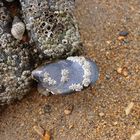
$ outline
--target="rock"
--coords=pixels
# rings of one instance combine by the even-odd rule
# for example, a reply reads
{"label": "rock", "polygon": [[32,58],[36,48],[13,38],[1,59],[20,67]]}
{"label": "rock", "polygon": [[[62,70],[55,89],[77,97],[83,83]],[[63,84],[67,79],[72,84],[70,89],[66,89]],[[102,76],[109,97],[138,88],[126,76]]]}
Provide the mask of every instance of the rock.
{"label": "rock", "polygon": [[118,68],[117,69],[117,73],[121,74],[123,69],[120,67]]}
{"label": "rock", "polygon": [[65,109],[64,112],[67,116],[68,115],[71,114],[72,110]]}
{"label": "rock", "polygon": [[70,129],[74,128],[74,124],[70,124],[69,126],[69,130]]}
{"label": "rock", "polygon": [[116,121],[112,123],[114,124],[113,125],[115,126],[119,123]]}
{"label": "rock", "polygon": [[122,73],[126,78],[128,76],[128,72],[126,68],[124,69],[123,69]]}
{"label": "rock", "polygon": [[100,114],[99,112],[99,116],[102,117],[105,115],[102,111]]}
{"label": "rock", "polygon": [[[0,20],[0,45],[0,105],[7,104],[8,104],[15,100],[16,99],[20,99],[26,94],[30,91],[32,82],[31,75],[31,71],[33,70],[34,66],[35,65],[31,63],[34,62],[32,58],[32,52],[29,44],[25,42],[26,43],[22,43],[15,39],[14,38],[11,34],[11,29],[10,25],[12,24],[12,17],[11,19],[10,14],[8,11],[6,7],[2,6],[0,8],[0,10],[2,14]],[[4,5],[3,4],[2,1],[0,0],[0,5]]]}
{"label": "rock", "polygon": [[64,111],[65,114],[68,115],[72,113],[74,106],[72,104],[68,104],[70,105],[67,105]]}
{"label": "rock", "polygon": [[117,73],[120,74],[121,74],[126,77],[128,76],[128,71],[126,67],[122,68],[121,67],[117,68]]}
{"label": "rock", "polygon": [[66,6],[69,10],[69,5],[74,3],[67,0],[64,0],[60,2],[54,0],[49,1],[43,0],[29,1],[25,0],[20,0],[24,17],[26,25],[29,35],[31,39],[30,42],[36,44],[36,48],[40,54],[42,58],[46,59],[47,58],[60,58],[68,56],[70,56],[76,53],[77,54],[81,52],[82,48],[79,31],[78,28],[75,18],[72,11],[70,13],[66,10]]}
{"label": "rock", "polygon": [[51,138],[50,133],[48,132],[46,132],[42,139],[43,140],[50,140]]}
{"label": "rock", "polygon": [[121,31],[120,33],[119,31],[119,36],[127,36],[129,33],[126,31]]}
{"label": "rock", "polygon": [[122,41],[126,38],[124,36],[120,36],[119,35],[118,40]]}
{"label": "rock", "polygon": [[45,95],[48,95],[48,92],[50,92],[53,94],[67,94],[71,93],[75,91],[80,91],[85,87],[87,87],[94,84],[98,78],[98,69],[95,63],[95,62],[85,58],[83,56],[77,57],[69,57],[65,60],[62,60],[51,64],[45,65],[33,71],[32,74],[33,79],[34,79],[38,82],[39,92],[40,92]]}
{"label": "rock", "polygon": [[50,115],[51,111],[51,106],[47,104],[44,106],[44,113],[49,113]]}

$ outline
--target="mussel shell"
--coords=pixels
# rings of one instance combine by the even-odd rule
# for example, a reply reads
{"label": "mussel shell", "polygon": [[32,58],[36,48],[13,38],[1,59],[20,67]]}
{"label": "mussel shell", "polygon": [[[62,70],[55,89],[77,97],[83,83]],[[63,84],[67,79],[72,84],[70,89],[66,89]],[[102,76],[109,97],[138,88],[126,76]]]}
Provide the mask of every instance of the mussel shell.
{"label": "mussel shell", "polygon": [[[74,83],[83,85],[82,84],[83,79],[84,71],[81,65],[78,64],[80,63],[69,61],[71,60],[63,60],[55,63],[49,64],[41,67],[37,69],[32,72],[32,76],[39,84],[38,83],[39,90],[41,93],[45,95],[49,93],[47,92],[51,92],[53,94],[68,94],[74,92],[73,90],[68,87]],[[95,83],[98,78],[98,70],[97,66],[94,61],[88,60],[87,60],[90,64],[91,68],[89,69],[91,70],[90,83],[92,86]],[[56,85],[50,85],[47,83],[43,81],[44,75],[45,72],[49,73],[50,77],[56,81]],[[69,80],[66,82],[65,83],[61,82],[61,72],[64,68],[65,69],[69,71]]]}

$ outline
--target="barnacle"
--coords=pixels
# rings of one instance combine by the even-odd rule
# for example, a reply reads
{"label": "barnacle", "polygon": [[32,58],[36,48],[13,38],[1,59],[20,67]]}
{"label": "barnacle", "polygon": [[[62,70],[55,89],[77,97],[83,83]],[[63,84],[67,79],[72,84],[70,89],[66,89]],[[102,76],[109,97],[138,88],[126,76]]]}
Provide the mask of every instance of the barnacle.
{"label": "barnacle", "polygon": [[59,80],[63,83],[67,82],[69,79],[69,71],[66,69],[62,69],[61,72],[61,80]]}
{"label": "barnacle", "polygon": [[74,6],[75,0],[49,0],[48,4],[50,9],[57,10],[66,11],[70,11],[71,12],[73,10]]}

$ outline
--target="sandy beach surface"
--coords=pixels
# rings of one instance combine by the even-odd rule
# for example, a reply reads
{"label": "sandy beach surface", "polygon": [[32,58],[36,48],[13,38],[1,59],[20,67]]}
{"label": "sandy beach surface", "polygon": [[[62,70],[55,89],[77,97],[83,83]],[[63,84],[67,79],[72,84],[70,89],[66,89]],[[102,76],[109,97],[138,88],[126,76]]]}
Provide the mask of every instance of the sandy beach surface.
{"label": "sandy beach surface", "polygon": [[51,136],[51,140],[140,140],[140,1],[138,0],[110,0],[112,1],[105,0],[101,1],[95,0],[77,0],[76,3],[75,15],[78,23],[81,36],[85,50],[84,56],[95,60],[99,68],[100,74],[99,80],[97,82],[93,87],[90,87],[79,93],[66,96],[50,96],[48,97],[42,96],[35,90],[26,96],[23,100],[10,105],[3,110],[0,115],[0,140],[49,140]]}

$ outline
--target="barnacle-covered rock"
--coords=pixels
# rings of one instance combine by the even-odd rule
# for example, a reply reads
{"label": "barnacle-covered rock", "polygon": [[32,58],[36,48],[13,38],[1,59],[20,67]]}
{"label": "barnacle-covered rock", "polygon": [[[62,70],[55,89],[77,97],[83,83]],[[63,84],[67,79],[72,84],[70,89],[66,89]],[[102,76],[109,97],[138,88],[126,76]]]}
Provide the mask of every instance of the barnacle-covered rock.
{"label": "barnacle-covered rock", "polygon": [[77,24],[72,12],[69,12],[62,9],[62,10],[55,8],[50,8],[50,5],[55,2],[50,0],[46,1],[47,0],[38,0],[34,1],[30,0],[20,0],[21,2],[22,9],[26,25],[26,27],[29,31],[29,35],[31,38],[31,42],[35,42],[36,46],[40,53],[44,58],[58,58],[62,57],[69,56],[78,52],[82,49],[81,44],[80,37]]}
{"label": "barnacle-covered rock", "polygon": [[23,44],[21,43],[12,36],[10,32],[12,24],[12,21],[7,10],[3,5],[2,0],[0,0],[0,31],[1,29],[0,36],[0,105],[9,103],[15,99],[20,99],[30,90],[31,86],[30,87],[31,81],[31,72],[33,68],[33,66],[31,62],[31,55],[29,51],[30,47],[26,44]]}
{"label": "barnacle-covered rock", "polygon": [[0,0],[0,36],[5,32],[9,31],[7,30],[10,25],[11,20],[10,16],[6,13],[7,11],[6,7],[4,7],[4,5],[2,1],[3,0]]}
{"label": "barnacle-covered rock", "polygon": [[53,94],[66,94],[71,93],[75,91],[81,91],[84,87],[88,87],[90,85],[94,84],[95,82],[98,78],[98,69],[95,63],[95,62],[92,61],[83,57],[84,56],[79,56],[81,57],[69,57],[65,60],[58,61],[58,62],[46,65],[41,67],[37,69],[32,72],[32,77],[39,83],[38,88],[41,93],[45,95],[46,95],[50,92]]}

